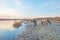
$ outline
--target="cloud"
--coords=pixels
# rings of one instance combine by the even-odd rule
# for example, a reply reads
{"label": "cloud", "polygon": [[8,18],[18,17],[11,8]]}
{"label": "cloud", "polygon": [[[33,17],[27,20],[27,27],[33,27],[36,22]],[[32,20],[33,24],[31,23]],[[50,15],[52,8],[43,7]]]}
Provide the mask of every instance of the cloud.
{"label": "cloud", "polygon": [[16,0],[16,6],[18,6],[22,4],[21,0],[19,1],[20,0]]}
{"label": "cloud", "polygon": [[24,0],[16,0],[16,6],[21,8],[24,9],[32,8],[32,7],[25,4],[24,5],[22,1]]}
{"label": "cloud", "polygon": [[0,18],[19,18],[20,16],[18,11],[14,9],[7,9],[5,10],[1,10],[0,13]]}

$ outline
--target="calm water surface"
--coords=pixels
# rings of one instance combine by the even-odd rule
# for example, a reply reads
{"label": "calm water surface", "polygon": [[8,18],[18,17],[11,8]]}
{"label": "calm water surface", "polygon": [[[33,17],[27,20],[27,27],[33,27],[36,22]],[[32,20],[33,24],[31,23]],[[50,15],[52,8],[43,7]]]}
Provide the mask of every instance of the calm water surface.
{"label": "calm water surface", "polygon": [[[16,30],[13,26],[13,23],[16,21],[0,21],[0,40],[13,40],[11,39],[15,38],[16,35],[23,32],[25,30],[25,26],[24,25],[20,27],[17,29]],[[47,29],[44,29],[43,33],[46,33],[47,31],[47,34],[51,34],[56,36],[58,40],[60,40],[60,23],[56,23],[55,21],[52,21],[52,25],[49,25]],[[40,24],[40,22],[38,26],[42,25]]]}

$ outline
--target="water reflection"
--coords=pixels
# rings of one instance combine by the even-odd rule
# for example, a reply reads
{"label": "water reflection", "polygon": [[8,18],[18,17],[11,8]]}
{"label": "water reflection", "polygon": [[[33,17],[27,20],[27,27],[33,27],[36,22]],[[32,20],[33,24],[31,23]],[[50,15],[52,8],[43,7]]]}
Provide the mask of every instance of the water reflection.
{"label": "water reflection", "polygon": [[[20,38],[21,35],[23,35],[23,36],[25,35],[27,37],[26,39],[29,39],[30,37],[33,37],[31,39],[33,39],[35,36],[38,36],[39,39],[41,39],[41,40],[60,40],[60,23],[56,23],[53,20],[52,25],[50,25],[47,28],[42,28],[41,23],[39,23],[39,21],[37,22],[37,26],[35,27],[31,23],[25,23],[26,24],[22,23],[22,25],[19,28],[15,29],[13,27],[12,25],[14,23],[14,21],[2,21],[0,22],[0,27],[4,28],[4,27],[7,28],[7,29],[0,29],[0,40],[13,40],[14,38],[15,40],[21,40],[16,38],[18,38],[18,35],[20,35],[19,38]],[[15,30],[11,30],[12,27]],[[8,30],[8,29],[10,29]],[[27,36],[29,36],[27,37]],[[29,38],[28,38],[29,37]]]}

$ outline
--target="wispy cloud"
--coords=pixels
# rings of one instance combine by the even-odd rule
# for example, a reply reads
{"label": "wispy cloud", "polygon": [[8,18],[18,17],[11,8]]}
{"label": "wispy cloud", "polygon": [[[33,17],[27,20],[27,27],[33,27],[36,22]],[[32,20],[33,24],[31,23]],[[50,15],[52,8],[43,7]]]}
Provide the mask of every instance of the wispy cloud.
{"label": "wispy cloud", "polygon": [[0,13],[0,18],[19,18],[20,16],[18,11],[14,9],[9,9],[5,10],[1,10]]}
{"label": "wispy cloud", "polygon": [[[48,0],[48,1],[45,1],[45,0],[42,1],[41,0],[34,0],[32,1],[32,0],[0,0],[0,15],[11,15],[11,16],[17,16],[18,18],[19,14],[20,14],[20,17],[22,15],[22,16],[31,16],[32,15],[33,16],[34,15],[34,17],[39,15],[39,16],[45,16],[45,15],[48,16],[48,13],[49,15],[54,14],[54,13],[58,15],[57,13],[59,12],[60,13],[60,1],[51,0],[52,1]],[[18,11],[20,11],[18,12]],[[38,14],[36,15],[36,14]],[[24,2],[24,3],[23,3]],[[49,13],[50,13],[50,14]],[[60,15],[60,14],[59,15]],[[56,16],[56,15],[55,16]]]}
{"label": "wispy cloud", "polygon": [[16,0],[16,6],[22,5],[22,4],[21,0],[19,1],[20,0]]}
{"label": "wispy cloud", "polygon": [[24,9],[32,8],[32,7],[25,4],[24,5],[22,1],[24,0],[16,0],[16,6],[21,8]]}

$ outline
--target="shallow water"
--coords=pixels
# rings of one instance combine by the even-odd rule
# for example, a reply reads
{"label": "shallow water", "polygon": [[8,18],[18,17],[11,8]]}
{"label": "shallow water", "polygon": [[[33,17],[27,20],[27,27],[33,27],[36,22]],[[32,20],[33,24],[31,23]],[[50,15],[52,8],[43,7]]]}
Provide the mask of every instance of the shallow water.
{"label": "shallow water", "polygon": [[[32,31],[34,35],[36,33],[39,34],[40,36],[43,35],[44,36],[44,38],[42,38],[40,37],[41,40],[48,40],[49,39],[50,40],[49,38],[50,38],[50,36],[54,37],[55,39],[54,40],[60,40],[60,23],[57,23],[55,21],[51,21],[52,23],[52,24],[45,28],[43,29],[40,22],[38,21],[37,25],[38,24],[37,26],[34,28],[34,26],[30,24],[24,25],[19,27],[18,29],[14,29],[12,24],[14,23],[14,21],[0,21],[0,40],[12,40],[16,38],[18,34],[22,35],[23,33],[26,33],[26,31],[25,30],[29,30],[29,31],[27,31],[27,32],[31,32]],[[26,27],[26,29],[25,28]],[[32,28],[30,29],[30,28]],[[21,33],[22,33],[22,34]]]}
{"label": "shallow water", "polygon": [[[31,25],[29,26],[30,25],[26,26],[26,29],[24,30],[24,32],[22,32],[22,34],[19,34],[20,36],[17,36],[16,40],[22,40],[22,36],[25,37],[25,40],[30,40],[31,39],[31,40],[35,40],[35,39],[34,39],[36,35],[39,38],[39,40],[60,40],[60,23],[56,23],[55,21],[51,21],[52,23],[51,25],[48,25],[49,26],[43,27],[43,26],[41,26],[41,22],[39,20],[38,23],[37,23],[38,25],[35,27]],[[28,34],[27,34],[28,33]],[[32,35],[33,35],[33,36]],[[27,37],[28,36],[28,37]],[[33,37],[34,37],[34,38]],[[37,39],[36,40],[37,40]]]}

